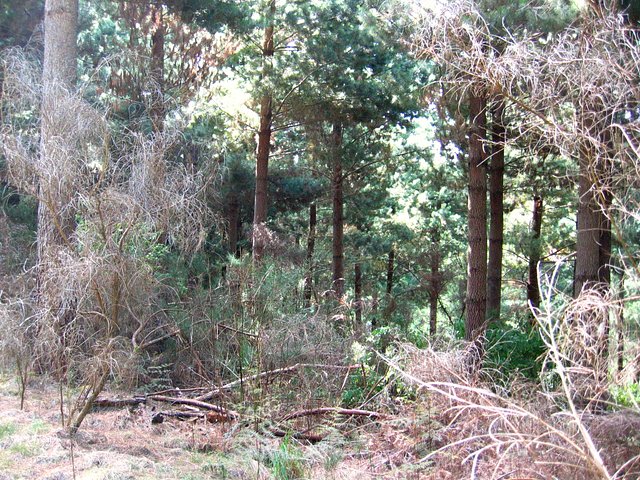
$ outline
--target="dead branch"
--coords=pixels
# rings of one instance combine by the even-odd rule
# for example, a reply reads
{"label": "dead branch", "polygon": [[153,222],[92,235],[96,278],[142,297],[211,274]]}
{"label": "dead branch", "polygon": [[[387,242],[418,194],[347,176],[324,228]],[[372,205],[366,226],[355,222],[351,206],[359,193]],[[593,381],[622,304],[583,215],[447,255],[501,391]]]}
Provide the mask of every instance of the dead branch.
{"label": "dead branch", "polygon": [[240,417],[239,413],[222,407],[194,399],[186,398],[173,397],[161,395],[149,395],[122,399],[96,399],[93,403],[94,408],[105,408],[112,407],[116,408],[128,406],[133,406],[141,404],[145,404],[149,401],[154,401],[173,404],[171,405],[183,405],[195,407],[213,412],[225,417],[235,420]]}
{"label": "dead branch", "polygon": [[179,420],[183,420],[200,419],[207,418],[204,412],[178,411],[162,411],[153,415],[151,422],[155,424],[163,423],[165,418],[175,418]]}
{"label": "dead branch", "polygon": [[284,374],[293,372],[301,368],[312,368],[328,370],[346,370],[350,371],[356,369],[360,369],[362,365],[349,365],[347,366],[335,365],[313,364],[299,363],[292,366],[263,372],[245,378],[239,379],[212,390],[195,398],[196,400],[203,401],[209,400],[225,391],[229,390],[244,383],[270,376]]}
{"label": "dead branch", "polygon": [[376,412],[358,409],[347,409],[336,407],[322,407],[320,408],[298,411],[285,416],[282,420],[284,421],[307,416],[312,416],[330,414],[353,416],[366,416],[373,419],[381,419],[386,418],[386,415]]}
{"label": "dead branch", "polygon": [[121,399],[103,398],[99,398],[94,401],[93,406],[95,408],[121,408],[129,406],[136,406],[140,404],[145,404],[147,399],[145,396],[136,397]]}
{"label": "dead branch", "polygon": [[308,433],[300,432],[294,432],[286,431],[272,428],[268,431],[276,437],[282,438],[288,436],[297,440],[306,441],[313,444],[318,443],[323,440],[324,440],[325,436],[317,434]]}

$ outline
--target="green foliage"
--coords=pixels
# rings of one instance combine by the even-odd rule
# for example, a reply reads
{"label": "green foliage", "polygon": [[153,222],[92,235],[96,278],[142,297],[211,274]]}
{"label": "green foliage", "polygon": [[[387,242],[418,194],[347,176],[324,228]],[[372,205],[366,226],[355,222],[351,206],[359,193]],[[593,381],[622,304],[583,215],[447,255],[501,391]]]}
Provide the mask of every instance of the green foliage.
{"label": "green foliage", "polygon": [[[30,231],[35,232],[36,228],[37,214],[37,205],[35,201],[32,197],[20,195],[9,187],[5,185],[4,187],[0,188],[0,208],[12,222],[26,226]],[[0,164],[0,169],[3,167]]]}
{"label": "green foliage", "polygon": [[0,423],[0,440],[3,440],[12,435],[17,431],[17,426],[13,423]]}
{"label": "green foliage", "polygon": [[42,18],[44,11],[44,0],[25,0],[20,2],[13,2],[9,1],[0,3],[0,48],[12,46],[22,46],[26,45]]}
{"label": "green foliage", "polygon": [[[184,0],[174,3],[179,9],[179,13],[186,22],[190,22],[205,28],[212,33],[219,31],[225,26],[238,33],[243,33],[248,31],[252,25],[251,21],[250,8],[249,2],[239,2],[219,0]],[[171,1],[169,5],[174,5]]]}
{"label": "green foliage", "polygon": [[271,471],[276,480],[291,480],[304,478],[305,470],[303,461],[304,457],[292,443],[290,436],[285,436],[281,442],[279,448],[271,453],[270,457]]}
{"label": "green foliage", "polygon": [[637,408],[640,404],[640,383],[637,382],[624,385],[612,385],[609,390],[614,404],[621,407],[630,408]]}
{"label": "green foliage", "polygon": [[544,344],[536,328],[526,325],[526,319],[515,325],[508,323],[499,325],[493,324],[487,330],[486,356],[484,366],[489,369],[497,371],[503,379],[509,379],[516,375],[523,376],[532,380],[538,379],[542,366],[542,357],[545,350]]}

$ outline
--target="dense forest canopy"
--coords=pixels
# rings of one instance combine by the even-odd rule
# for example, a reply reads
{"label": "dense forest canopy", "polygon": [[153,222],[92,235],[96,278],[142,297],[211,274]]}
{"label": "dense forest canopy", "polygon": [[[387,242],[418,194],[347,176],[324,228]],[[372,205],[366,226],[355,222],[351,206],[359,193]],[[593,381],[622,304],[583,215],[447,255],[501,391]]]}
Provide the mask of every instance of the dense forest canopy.
{"label": "dense forest canopy", "polygon": [[[250,413],[268,395],[285,410],[328,404],[340,414],[370,405],[369,418],[398,399],[419,402],[421,388],[469,406],[468,387],[486,388],[487,393],[512,402],[517,382],[527,382],[529,391],[550,393],[551,410],[568,413],[577,430],[571,432],[535,416],[553,432],[546,448],[561,456],[553,478],[587,478],[572,462],[586,461],[592,478],[634,478],[640,467],[631,457],[612,457],[583,420],[583,412],[613,412],[625,405],[638,410],[640,367],[638,333],[640,100],[640,2],[629,0],[370,0],[223,1],[213,0],[32,0],[0,4],[0,309],[2,357],[7,371],[17,371],[23,403],[31,374],[48,375],[67,389],[83,386],[61,421],[75,433],[110,385],[145,394],[162,388],[203,388],[190,408],[207,408],[232,421]],[[451,370],[450,389],[406,373],[418,351],[430,359],[456,358]],[[258,383],[272,373],[298,371],[297,380],[266,393],[243,388],[245,377]],[[507,445],[527,449],[502,410]],[[225,407],[205,403],[224,391]]]}

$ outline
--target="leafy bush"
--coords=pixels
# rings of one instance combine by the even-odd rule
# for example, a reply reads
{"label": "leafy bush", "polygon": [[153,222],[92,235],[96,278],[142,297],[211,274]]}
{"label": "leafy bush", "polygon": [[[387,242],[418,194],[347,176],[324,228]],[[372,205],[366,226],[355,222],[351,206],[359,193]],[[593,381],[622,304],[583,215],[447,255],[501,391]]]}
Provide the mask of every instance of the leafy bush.
{"label": "leafy bush", "polygon": [[544,344],[537,330],[526,327],[515,327],[505,330],[503,325],[493,325],[488,328],[487,333],[485,368],[496,370],[507,379],[516,374],[522,375],[527,378],[534,380],[538,378],[542,365],[541,357],[545,351]]}
{"label": "leafy bush", "polygon": [[612,385],[610,388],[611,400],[617,405],[623,407],[633,407],[637,408],[640,403],[640,384],[638,382],[620,386],[616,385]]}

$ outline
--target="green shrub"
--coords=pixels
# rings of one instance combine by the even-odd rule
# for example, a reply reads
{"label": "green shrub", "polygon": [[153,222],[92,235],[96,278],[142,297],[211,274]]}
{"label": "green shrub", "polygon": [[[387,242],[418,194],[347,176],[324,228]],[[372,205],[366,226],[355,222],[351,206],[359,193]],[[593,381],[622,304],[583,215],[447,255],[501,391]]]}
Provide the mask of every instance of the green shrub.
{"label": "green shrub", "polygon": [[618,406],[630,408],[640,406],[640,383],[631,383],[623,386],[613,385],[610,387],[611,400]]}
{"label": "green shrub", "polygon": [[303,458],[300,452],[290,443],[290,437],[285,436],[277,450],[273,452],[270,459],[271,467],[271,472],[276,480],[290,480],[304,478],[304,469]]}
{"label": "green shrub", "polygon": [[505,329],[505,324],[489,326],[487,333],[485,367],[496,371],[507,380],[517,374],[533,380],[538,380],[542,365],[542,356],[546,348],[537,330],[527,327],[512,327]]}

